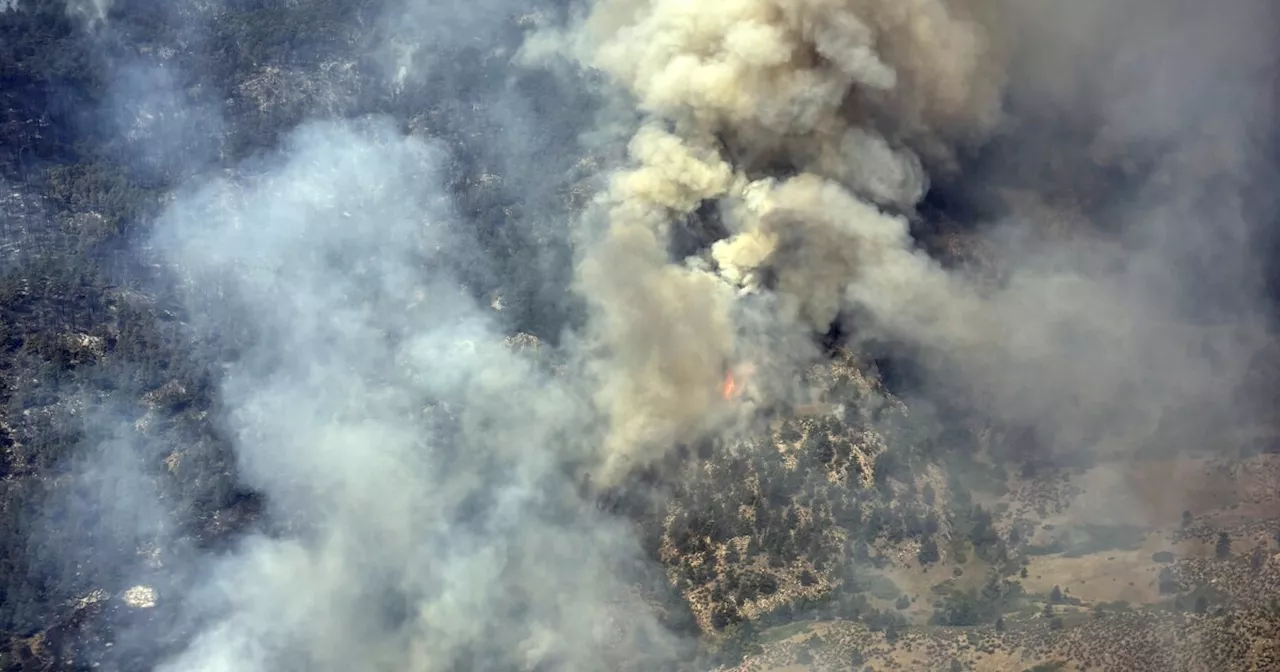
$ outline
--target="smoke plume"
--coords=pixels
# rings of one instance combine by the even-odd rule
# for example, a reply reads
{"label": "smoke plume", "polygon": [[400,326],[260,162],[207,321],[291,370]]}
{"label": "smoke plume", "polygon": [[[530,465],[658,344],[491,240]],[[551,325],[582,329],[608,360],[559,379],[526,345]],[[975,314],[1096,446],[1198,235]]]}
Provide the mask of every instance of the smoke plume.
{"label": "smoke plume", "polygon": [[[891,0],[597,0],[566,21],[510,3],[484,2],[450,22],[436,2],[389,9],[376,29],[395,34],[367,60],[326,63],[327,72],[382,68],[371,99],[403,101],[418,87],[423,114],[400,125],[377,114],[304,120],[271,151],[205,170],[170,195],[150,243],[176,277],[196,341],[219,341],[219,399],[245,487],[264,494],[271,523],[210,564],[211,579],[185,595],[194,641],[162,666],[165,671],[535,669],[590,670],[652,669],[688,658],[688,642],[669,630],[639,586],[662,584],[629,523],[599,509],[586,486],[619,487],[682,447],[759,427],[756,411],[804,401],[797,377],[821,355],[817,340],[836,325],[849,346],[910,351],[923,374],[914,402],[967,404],[1004,425],[1029,427],[1049,454],[1103,451],[1125,458],[1159,438],[1180,449],[1227,436],[1259,410],[1235,392],[1270,333],[1250,185],[1269,166],[1254,146],[1271,113],[1254,79],[1271,64],[1261,0],[1206,10],[1203,3]],[[990,255],[990,274],[929,256],[919,242],[922,202],[937,181],[994,196],[1004,207],[953,231]],[[468,177],[513,191],[501,206],[477,215],[452,193],[463,158],[431,134],[447,129],[481,146]],[[148,148],[162,167],[197,149],[211,166],[222,150],[161,119],[151,131],[176,147]],[[168,73],[140,67],[130,75],[165,85],[125,111],[177,107]],[[565,89],[592,103],[553,124],[537,116]],[[749,396],[721,392],[728,370],[753,370]],[[465,53],[485,69],[475,82],[447,69]],[[1113,168],[1128,179],[1095,194],[1090,178]],[[517,332],[514,323],[546,316],[542,341]],[[500,36],[536,24],[516,54]],[[996,158],[966,174],[983,150]],[[518,305],[504,313],[503,285]]]}
{"label": "smoke plume", "polygon": [[[1124,11],[1092,5],[1076,10],[932,2],[598,2],[568,31],[546,31],[526,44],[525,57],[537,61],[556,51],[606,75],[630,97],[644,118],[630,144],[632,166],[616,173],[599,206],[607,223],[583,250],[579,287],[596,311],[590,330],[607,356],[600,400],[612,426],[609,450],[625,454],[696,438],[707,430],[709,395],[720,362],[734,359],[752,336],[734,324],[735,292],[765,292],[775,298],[769,320],[780,327],[819,333],[842,321],[858,338],[909,344],[926,354],[936,389],[981,400],[982,409],[1012,424],[1034,426],[1059,449],[1152,435],[1163,418],[1190,410],[1221,430],[1251,413],[1226,401],[1267,337],[1256,289],[1243,274],[1212,292],[1186,284],[1175,266],[1208,255],[1247,258],[1248,226],[1233,205],[1262,105],[1252,91],[1243,110],[1191,99],[1211,76],[1180,82],[1179,71],[1158,61],[1184,28],[1208,40],[1193,50],[1234,73],[1224,79],[1244,93],[1252,81],[1244,71],[1267,63],[1257,40],[1227,43],[1229,27],[1253,35],[1262,2],[1212,17],[1190,7],[1129,3]],[[1054,211],[1013,205],[979,237],[1004,274],[997,286],[944,266],[918,250],[908,218],[928,188],[924,165],[949,177],[957,152],[1005,131],[1007,100],[1032,113],[1053,103],[1060,82],[1086,82],[1061,114],[1078,124],[1086,110],[1104,120],[1091,149],[1095,166],[1103,150],[1151,155],[1155,170],[1104,214],[1121,235],[1083,228],[1052,240],[1038,237]],[[694,259],[669,261],[664,253],[672,229],[710,205],[729,230]],[[1096,58],[1095,48],[1123,66],[1114,76],[1085,72],[1073,57]],[[1210,122],[1215,144],[1181,122]],[[1203,322],[1208,305],[1228,313],[1214,328]],[[1132,30],[1088,33],[1115,18]],[[1153,82],[1132,81],[1127,72],[1161,72]],[[1154,127],[1141,124],[1143,109],[1158,113]],[[1069,36],[1047,36],[1062,25]],[[1217,226],[1226,236],[1206,237]]]}
{"label": "smoke plume", "polygon": [[271,497],[271,514],[295,535],[249,539],[235,558],[219,568],[214,587],[218,612],[190,649],[163,669],[190,670],[539,668],[610,669],[677,650],[629,588],[642,555],[626,528],[601,516],[577,495],[562,466],[585,448],[588,405],[531,355],[507,343],[490,313],[477,306],[455,279],[456,268],[481,261],[477,247],[438,189],[444,157],[437,147],[400,135],[385,121],[306,124],[291,135],[280,158],[253,177],[212,182],[179,199],[162,219],[159,245],[183,273],[193,305],[214,327],[251,319],[243,334],[243,358],[229,370],[224,389],[244,480]]}
{"label": "smoke plume", "polygon": [[[910,251],[904,220],[883,213],[877,206],[909,210],[928,188],[921,161],[911,147],[934,151],[949,138],[982,133],[998,118],[999,74],[985,58],[982,28],[939,3],[738,2],[712,5],[606,1],[593,4],[587,17],[568,32],[544,32],[527,43],[523,57],[535,62],[552,53],[567,54],[621,86],[647,118],[629,142],[631,166],[614,175],[598,206],[606,222],[582,253],[578,287],[595,311],[589,334],[601,353],[598,401],[610,420],[607,464],[647,459],[682,441],[696,441],[716,424],[715,383],[752,335],[736,330],[731,316],[735,287],[767,266],[778,274],[778,289],[801,326],[824,332],[842,307],[851,272],[879,284],[921,259]],[[732,237],[715,245],[716,274],[705,261],[671,264],[668,253],[670,230],[707,203],[716,203],[726,214]],[[758,183],[759,177],[779,168],[799,174],[775,189]],[[862,225],[845,226],[843,205],[852,205]],[[825,203],[806,201],[817,190]]]}

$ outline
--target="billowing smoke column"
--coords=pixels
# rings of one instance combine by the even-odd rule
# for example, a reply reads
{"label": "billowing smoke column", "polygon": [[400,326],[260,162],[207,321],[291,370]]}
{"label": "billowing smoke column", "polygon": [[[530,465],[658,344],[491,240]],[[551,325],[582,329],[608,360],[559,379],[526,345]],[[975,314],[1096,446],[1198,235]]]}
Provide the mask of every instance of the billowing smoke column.
{"label": "billowing smoke column", "polygon": [[[1060,14],[1010,3],[742,0],[719,3],[602,1],[568,32],[546,31],[527,43],[524,56],[534,61],[557,52],[608,75],[637,106],[643,119],[629,144],[630,166],[614,175],[596,210],[603,222],[583,250],[578,286],[595,311],[589,331],[599,349],[597,402],[611,422],[605,466],[650,460],[677,441],[694,439],[723,426],[713,391],[727,361],[744,358],[746,349],[791,365],[805,354],[760,347],[762,322],[773,332],[820,332],[855,314],[854,337],[882,339],[924,349],[940,389],[981,400],[982,410],[1015,425],[1035,426],[1062,446],[1077,448],[1108,437],[1149,435],[1171,414],[1222,408],[1264,337],[1253,288],[1234,281],[1229,290],[1190,294],[1170,266],[1193,255],[1245,255],[1246,233],[1229,191],[1156,206],[1133,195],[1118,215],[1125,237],[1109,239],[1082,229],[1053,241],[1007,233],[1048,227],[1034,210],[1016,211],[983,242],[998,256],[1005,278],[993,287],[949,271],[917,249],[906,219],[927,189],[924,164],[949,173],[955,154],[1000,130],[1003,92],[1010,71],[1022,77],[1013,89],[1036,113],[1059,83],[1092,79],[1100,92],[1084,87],[1072,103],[1103,116],[1097,147],[1164,145],[1156,178],[1175,191],[1201,192],[1208,175],[1239,174],[1243,142],[1259,120],[1255,95],[1241,111],[1224,104],[1194,114],[1215,116],[1217,155],[1203,156],[1204,136],[1185,137],[1166,109],[1162,128],[1131,128],[1135,120],[1110,109],[1113,84],[1069,60],[1056,66],[1026,55],[1059,50],[1066,58],[1086,44],[1120,63],[1157,70],[1172,26],[1202,26],[1208,43],[1193,47],[1202,58],[1233,69],[1259,67],[1259,41],[1247,37],[1229,49],[1220,37],[1229,28],[1252,37],[1262,2],[1215,17],[1182,5],[1156,8],[1143,3]],[[730,233],[699,256],[671,264],[667,254],[670,232],[711,205]],[[1127,105],[1153,108],[1171,95],[1166,82],[1166,89],[1128,81]],[[1201,319],[1205,304],[1234,303],[1230,328],[1207,330]],[[1086,35],[1114,19],[1131,30]],[[744,293],[768,296],[763,305],[734,298]],[[1213,226],[1229,232],[1218,240],[1205,238]],[[788,366],[761,377],[788,377]],[[1056,143],[1049,151],[1081,153]],[[1201,170],[1186,171],[1191,156]]]}
{"label": "billowing smoke column", "polygon": [[[981,27],[941,3],[739,1],[723,3],[605,1],[593,4],[588,17],[569,34],[543,33],[525,46],[527,59],[559,51],[605,73],[632,95],[646,119],[629,143],[631,167],[614,175],[599,207],[606,222],[584,251],[578,285],[596,312],[589,332],[605,354],[596,367],[601,385],[596,399],[610,420],[605,479],[613,478],[616,470],[721,426],[715,391],[726,365],[760,337],[731,317],[739,288],[755,289],[767,268],[781,304],[767,320],[823,333],[858,292],[890,311],[910,299],[934,268],[912,249],[906,221],[877,208],[911,209],[927,188],[922,164],[910,147],[938,150],[951,135],[982,133],[998,116],[998,80],[986,60]],[[679,266],[668,261],[668,231],[710,201],[719,204],[732,236],[716,243],[710,257]],[[777,182],[766,175],[778,166],[795,175]]]}

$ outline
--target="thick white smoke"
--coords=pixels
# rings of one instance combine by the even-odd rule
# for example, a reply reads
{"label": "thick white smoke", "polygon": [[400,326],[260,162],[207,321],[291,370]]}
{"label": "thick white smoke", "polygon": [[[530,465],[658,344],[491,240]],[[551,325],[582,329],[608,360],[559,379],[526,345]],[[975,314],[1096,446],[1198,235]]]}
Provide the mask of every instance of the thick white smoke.
{"label": "thick white smoke", "polygon": [[234,558],[216,569],[213,623],[165,670],[418,670],[553,666],[559,669],[617,669],[625,662],[670,656],[676,650],[629,587],[639,550],[626,528],[602,516],[576,495],[563,467],[587,448],[589,406],[527,353],[516,350],[452,277],[451,268],[480,256],[439,189],[444,155],[435,147],[401,135],[387,122],[306,124],[291,135],[281,156],[258,175],[213,181],[178,199],[162,219],[158,244],[184,274],[194,310],[214,329],[243,324],[241,358],[228,372],[223,392],[246,484],[267,494],[272,514],[290,532],[282,538],[250,537]]}

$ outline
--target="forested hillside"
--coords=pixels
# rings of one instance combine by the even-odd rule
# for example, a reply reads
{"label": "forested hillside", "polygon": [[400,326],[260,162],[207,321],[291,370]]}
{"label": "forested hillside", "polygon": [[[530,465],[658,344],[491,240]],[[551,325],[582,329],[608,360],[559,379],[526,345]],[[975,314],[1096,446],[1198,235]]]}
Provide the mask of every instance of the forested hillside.
{"label": "forested hillside", "polygon": [[0,0],[0,670],[784,670],[1248,670],[1280,665],[1280,427],[1276,427],[1275,216],[1274,47],[1259,38],[1274,3],[1252,0],[1217,15],[1139,0],[1076,11],[1037,1],[883,3],[758,0],[704,8],[665,2],[349,0]]}

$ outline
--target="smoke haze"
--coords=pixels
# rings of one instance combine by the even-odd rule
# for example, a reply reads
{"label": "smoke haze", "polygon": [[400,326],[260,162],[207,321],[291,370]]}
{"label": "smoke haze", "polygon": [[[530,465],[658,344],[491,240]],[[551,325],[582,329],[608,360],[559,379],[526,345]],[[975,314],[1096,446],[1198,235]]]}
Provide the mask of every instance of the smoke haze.
{"label": "smoke haze", "polygon": [[[765,426],[765,412],[808,402],[799,375],[822,357],[822,335],[838,331],[841,346],[907,358],[920,374],[900,395],[922,408],[961,406],[1034,437],[1022,450],[1065,462],[1085,453],[1126,461],[1153,444],[1170,454],[1238,440],[1271,400],[1238,392],[1273,337],[1268,286],[1271,203],[1257,189],[1276,177],[1269,145],[1275,101],[1271,3],[977,1],[973,0],[595,0],[569,10],[510,2],[438,3],[421,0],[358,15],[359,49],[326,59],[325,80],[304,92],[279,72],[262,72],[255,115],[306,109],[272,150],[227,161],[226,113],[172,66],[120,61],[101,115],[152,170],[186,177],[166,199],[145,246],[184,302],[185,327],[206,352],[242,486],[263,495],[267,520],[218,556],[170,560],[201,571],[179,598],[184,645],[160,667],[167,672],[253,670],[664,669],[691,661],[694,642],[657,606],[669,583],[631,523],[593,498],[601,490],[646,490],[635,478],[699,443],[731,443]],[[928,253],[922,213],[938,190],[971,194],[980,214],[945,231],[981,251],[982,264]],[[136,487],[116,505],[137,507],[140,537],[169,538],[149,488]],[[485,211],[457,196],[463,179],[489,184],[501,205]],[[720,382],[742,366],[752,371],[746,399],[725,399]],[[381,101],[410,101],[421,113],[406,121],[377,113]],[[110,3],[68,4],[94,27],[104,23]],[[456,65],[472,58],[483,77]]]}
{"label": "smoke haze", "polygon": [[164,670],[392,669],[556,665],[574,669],[622,666],[618,647],[634,660],[628,638],[643,630],[653,651],[670,655],[660,630],[625,588],[640,551],[621,526],[601,517],[575,495],[560,465],[584,449],[587,406],[531,357],[506,345],[496,322],[459,287],[451,268],[477,262],[476,247],[438,187],[443,155],[438,147],[399,135],[385,120],[307,124],[290,135],[280,158],[243,184],[218,180],[177,201],[161,220],[161,249],[185,273],[195,313],[217,325],[252,320],[241,361],[228,372],[223,392],[247,485],[271,494],[271,513],[297,536],[253,539],[217,573],[217,589],[226,609],[187,652]]}

